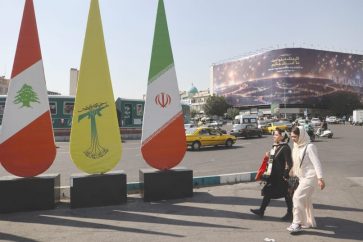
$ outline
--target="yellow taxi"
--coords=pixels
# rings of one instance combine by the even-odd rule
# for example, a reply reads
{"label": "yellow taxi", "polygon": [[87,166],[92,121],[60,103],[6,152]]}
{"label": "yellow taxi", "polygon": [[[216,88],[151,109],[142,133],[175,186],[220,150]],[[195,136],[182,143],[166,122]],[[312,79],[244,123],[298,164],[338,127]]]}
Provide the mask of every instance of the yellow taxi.
{"label": "yellow taxi", "polygon": [[280,129],[285,131],[288,130],[288,126],[286,124],[279,122],[271,122],[273,123],[269,123],[264,127],[262,128],[263,132],[264,133],[268,133],[273,134],[276,129],[276,128],[280,128]]}
{"label": "yellow taxi", "polygon": [[186,137],[187,145],[193,149],[194,150],[198,150],[203,146],[211,146],[224,145],[227,147],[231,147],[236,141],[236,137],[232,135],[224,134],[218,130],[214,129],[215,128],[202,127],[198,127],[196,128],[191,128],[186,130]]}

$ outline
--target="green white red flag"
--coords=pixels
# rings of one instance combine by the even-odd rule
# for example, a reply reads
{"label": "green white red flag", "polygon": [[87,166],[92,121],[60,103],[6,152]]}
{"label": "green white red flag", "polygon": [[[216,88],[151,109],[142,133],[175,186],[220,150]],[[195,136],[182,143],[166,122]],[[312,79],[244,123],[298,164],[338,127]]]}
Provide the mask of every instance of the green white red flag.
{"label": "green white red flag", "polygon": [[150,66],[144,113],[143,119],[141,152],[146,162],[151,166],[157,169],[164,170],[174,167],[182,161],[186,151],[186,143],[183,114],[181,104],[172,51],[169,36],[163,0],[159,0],[157,14]]}

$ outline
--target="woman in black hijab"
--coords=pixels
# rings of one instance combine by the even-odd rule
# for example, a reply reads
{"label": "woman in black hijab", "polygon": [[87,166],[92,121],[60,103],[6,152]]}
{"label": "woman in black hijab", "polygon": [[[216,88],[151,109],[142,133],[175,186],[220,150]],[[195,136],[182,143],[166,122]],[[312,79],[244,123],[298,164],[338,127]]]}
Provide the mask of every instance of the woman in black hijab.
{"label": "woman in black hijab", "polygon": [[271,199],[276,199],[284,197],[287,205],[287,214],[280,219],[287,221],[292,221],[292,209],[293,207],[292,198],[288,191],[288,184],[287,180],[289,175],[289,172],[292,167],[292,157],[291,150],[288,144],[289,140],[288,133],[276,127],[273,137],[274,143],[269,153],[268,151],[269,160],[266,171],[263,176],[263,178],[266,182],[261,192],[263,198],[262,203],[259,209],[251,209],[251,212],[263,218],[265,210],[269,203]]}

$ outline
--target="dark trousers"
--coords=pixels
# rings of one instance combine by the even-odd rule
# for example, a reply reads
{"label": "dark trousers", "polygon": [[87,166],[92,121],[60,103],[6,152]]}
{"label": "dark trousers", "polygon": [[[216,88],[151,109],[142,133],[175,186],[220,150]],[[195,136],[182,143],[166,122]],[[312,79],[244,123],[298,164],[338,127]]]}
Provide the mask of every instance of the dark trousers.
{"label": "dark trousers", "polygon": [[[271,198],[271,196],[267,195],[266,194],[263,198],[262,203],[260,209],[260,210],[263,214],[266,208],[270,202]],[[287,211],[288,213],[292,213],[293,205],[292,198],[289,194],[285,196],[285,200],[287,207]]]}

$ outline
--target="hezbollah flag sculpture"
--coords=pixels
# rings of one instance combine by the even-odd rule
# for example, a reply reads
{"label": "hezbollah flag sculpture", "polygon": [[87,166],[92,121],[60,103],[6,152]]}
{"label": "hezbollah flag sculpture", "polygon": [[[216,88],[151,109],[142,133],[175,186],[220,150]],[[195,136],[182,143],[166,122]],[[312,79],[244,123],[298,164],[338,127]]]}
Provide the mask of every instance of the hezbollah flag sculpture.
{"label": "hezbollah flag sculpture", "polygon": [[73,161],[80,170],[90,174],[102,174],[108,172],[117,165],[121,158],[121,139],[118,124],[114,99],[105,46],[99,6],[98,0],[91,0],[91,2],[83,50],[73,114],[70,142],[70,154]]}
{"label": "hezbollah flag sculpture", "polygon": [[17,176],[26,177],[31,177],[42,173],[48,169],[54,161],[56,153],[56,148],[54,140],[51,117],[50,112],[42,58],[39,41],[33,2],[32,0],[26,0],[14,62],[3,118],[2,127],[2,131],[0,137],[0,161],[4,168],[9,172]]}
{"label": "hezbollah flag sculpture", "polygon": [[159,0],[151,58],[146,98],[144,114],[143,118],[141,151],[144,159],[151,166],[160,170],[166,170],[174,167],[180,163],[184,156],[186,151],[186,143],[183,114],[180,101],[180,98],[169,35],[163,1]]}

